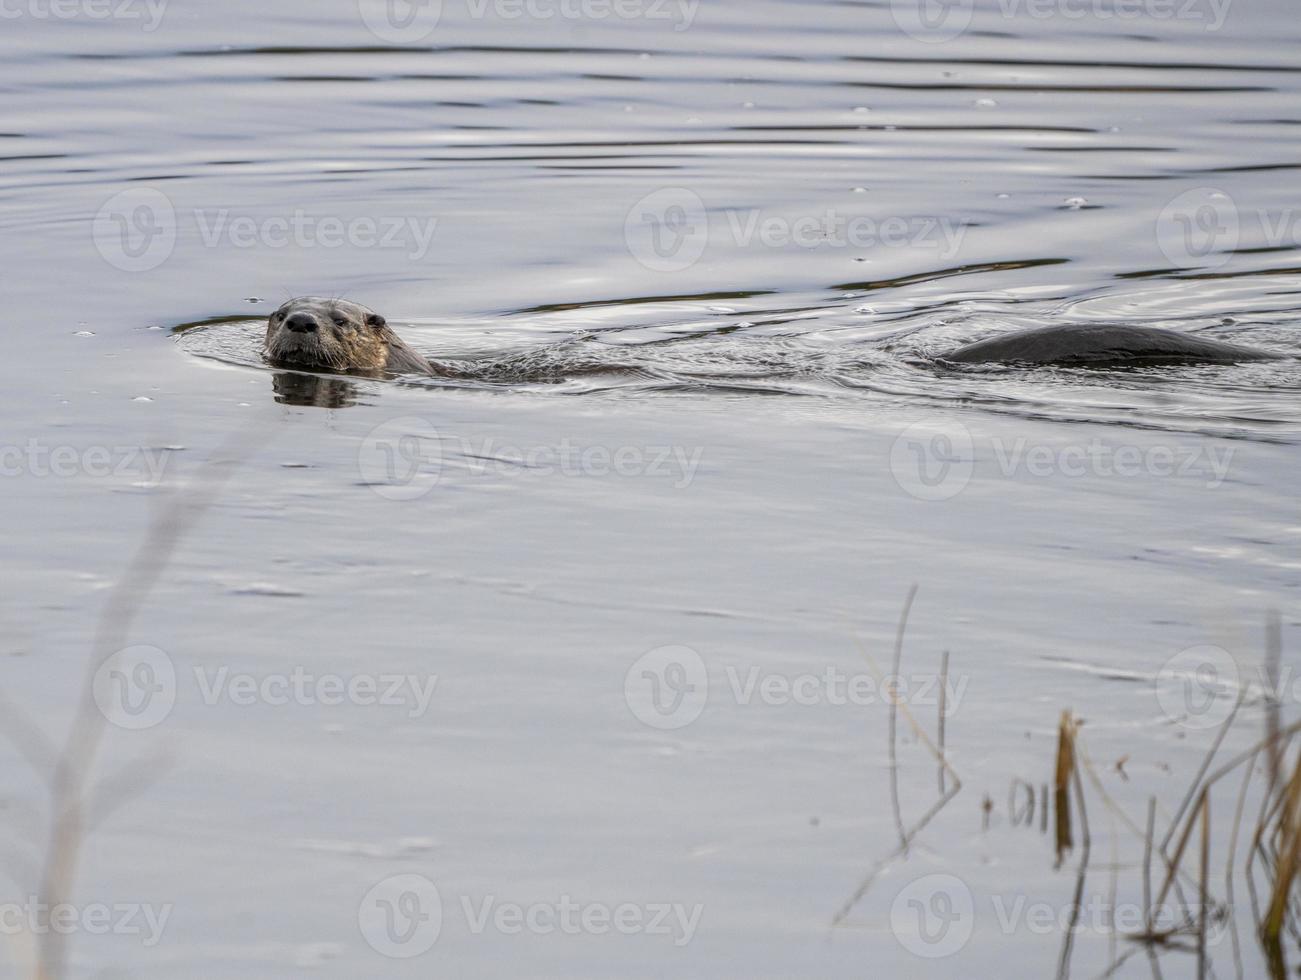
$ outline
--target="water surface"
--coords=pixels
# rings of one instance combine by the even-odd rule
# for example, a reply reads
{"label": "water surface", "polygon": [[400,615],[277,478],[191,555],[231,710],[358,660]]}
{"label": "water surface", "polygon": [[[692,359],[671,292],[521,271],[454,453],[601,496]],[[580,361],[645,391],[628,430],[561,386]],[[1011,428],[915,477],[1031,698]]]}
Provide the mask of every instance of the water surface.
{"label": "water surface", "polygon": [[[1060,914],[1075,893],[1078,847],[1057,871],[1051,841],[1009,813],[1011,781],[1050,779],[1060,711],[1076,711],[1100,782],[1131,818],[1173,815],[1214,734],[1172,699],[1184,651],[1215,646],[1255,679],[1268,609],[1281,611],[1285,671],[1297,663],[1299,362],[1121,372],[938,368],[936,353],[1005,330],[1054,322],[1138,321],[1298,355],[1300,65],[1296,15],[1282,0],[1185,7],[1186,17],[1039,14],[1005,3],[920,30],[904,4],[714,0],[661,17],[516,17],[450,0],[429,35],[405,45],[366,27],[381,5],[174,1],[161,21],[21,16],[4,23],[0,143],[1,287],[13,351],[0,361],[6,418],[5,693],[52,740],[66,733],[104,603],[166,501],[212,487],[205,460],[239,460],[131,624],[129,642],[161,651],[175,673],[171,711],[141,731],[110,726],[96,772],[136,763],[149,778],[88,837],[76,901],[172,908],[161,939],[74,935],[70,976],[846,976],[1057,975],[1063,930],[1004,918],[1018,895]],[[917,583],[902,667],[918,723],[936,737],[935,672],[950,651],[948,747],[963,790],[838,922],[865,874],[896,848],[884,697],[841,698],[820,680],[796,699],[782,685],[889,670],[899,612]],[[257,354],[263,318],[289,295],[343,295],[379,310],[421,351],[475,366],[464,379],[348,379],[270,372]],[[475,927],[483,905],[557,908],[565,896],[584,906],[701,909],[691,933]],[[438,678],[428,705],[233,698],[219,678]],[[7,749],[2,788],[16,902],[33,889],[44,841],[45,768],[23,764],[18,741]],[[423,955],[394,959],[369,913],[397,912],[405,874],[437,885],[443,930]],[[1142,843],[1095,805],[1089,893],[1136,902]],[[957,948],[917,942],[907,916],[953,898],[929,876],[954,875],[973,898]],[[936,765],[902,721],[897,745],[902,812],[910,825],[936,801]],[[1127,947],[1088,923],[1076,931],[1070,971],[1096,977]],[[1261,701],[1251,698],[1225,751],[1256,738]],[[1264,975],[1238,902],[1245,976]],[[1195,957],[1163,950],[1163,976],[1193,975]],[[699,717],[655,713],[655,682]],[[1142,954],[1115,975],[1150,974]],[[1216,975],[1237,972],[1221,945]]]}

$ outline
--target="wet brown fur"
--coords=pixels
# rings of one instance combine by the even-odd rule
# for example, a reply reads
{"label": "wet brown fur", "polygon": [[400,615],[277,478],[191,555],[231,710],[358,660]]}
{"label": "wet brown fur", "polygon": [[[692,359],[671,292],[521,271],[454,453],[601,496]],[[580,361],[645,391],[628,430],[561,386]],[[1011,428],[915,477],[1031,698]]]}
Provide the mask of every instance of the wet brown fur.
{"label": "wet brown fur", "polygon": [[[265,352],[268,361],[277,366],[363,374],[405,373],[434,374],[431,364],[405,343],[387,324],[383,317],[364,306],[344,300],[303,297],[286,302],[268,318]],[[313,330],[292,330],[289,325],[291,318],[298,324],[311,323]]]}

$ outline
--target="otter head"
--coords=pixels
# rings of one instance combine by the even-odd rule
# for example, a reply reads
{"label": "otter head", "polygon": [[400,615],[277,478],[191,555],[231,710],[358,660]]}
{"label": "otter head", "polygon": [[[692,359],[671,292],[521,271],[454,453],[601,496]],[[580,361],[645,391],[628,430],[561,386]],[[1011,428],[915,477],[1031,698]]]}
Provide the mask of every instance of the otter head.
{"label": "otter head", "polygon": [[267,328],[265,349],[268,360],[277,365],[345,371],[375,372],[385,370],[389,364],[389,339],[392,335],[383,317],[368,308],[348,301],[307,297],[289,300],[270,316]]}

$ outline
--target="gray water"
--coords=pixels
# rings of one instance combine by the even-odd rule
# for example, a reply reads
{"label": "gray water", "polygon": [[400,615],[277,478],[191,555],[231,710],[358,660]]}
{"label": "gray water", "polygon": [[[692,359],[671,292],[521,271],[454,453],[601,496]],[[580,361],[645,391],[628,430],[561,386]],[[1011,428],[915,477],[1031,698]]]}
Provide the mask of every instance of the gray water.
{"label": "gray water", "polygon": [[[1257,678],[1268,611],[1281,613],[1284,678],[1296,669],[1301,361],[1133,371],[941,369],[934,355],[1013,327],[1126,320],[1300,354],[1301,26],[1284,0],[964,5],[779,0],[427,5],[401,30],[379,4],[173,0],[160,10],[19,2],[0,22],[0,286],[12,348],[0,361],[4,411],[3,691],[9,704],[0,794],[9,909],[26,910],[48,846],[50,753],[72,726],[99,624],[142,545],[178,505],[188,525],[95,687],[107,727],[92,772],[130,790],[87,834],[74,891],[69,977],[836,977],[1057,975],[1079,849],[1056,870],[1051,840],[1008,813],[1011,781],[1051,778],[1059,713],[1075,710],[1098,778],[1130,818],[1173,815],[1235,691]],[[372,307],[429,356],[477,366],[467,377],[386,381],[271,372],[258,354],[265,316],[289,295],[342,295]],[[939,659],[950,651],[947,750],[962,790],[839,919],[866,874],[900,843],[889,792],[889,708],[873,671],[890,672],[897,620],[917,584],[903,655],[904,704],[935,740]],[[1135,900],[1142,843],[1097,805],[1087,894]],[[911,827],[938,799],[936,763],[902,717],[896,738],[902,821]],[[1070,975],[1098,976],[1133,945],[1086,917],[1075,930]],[[1215,975],[1264,975],[1240,888],[1241,971],[1219,931]],[[1207,662],[1220,667],[1208,710],[1183,683]],[[1249,698],[1227,747],[1256,739],[1261,701]],[[129,906],[140,927],[93,928],[90,911]],[[1193,976],[1195,957],[1163,950],[1163,976]],[[4,975],[29,976],[18,936]],[[1141,954],[1114,975],[1151,975]]]}

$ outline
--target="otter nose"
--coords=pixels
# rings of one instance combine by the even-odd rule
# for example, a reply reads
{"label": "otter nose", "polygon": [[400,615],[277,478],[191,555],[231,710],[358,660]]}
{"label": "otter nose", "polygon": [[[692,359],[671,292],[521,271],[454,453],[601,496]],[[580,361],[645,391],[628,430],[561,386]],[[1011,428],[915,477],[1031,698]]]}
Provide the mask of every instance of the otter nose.
{"label": "otter nose", "polygon": [[317,329],[317,324],[315,319],[311,314],[303,312],[298,312],[289,316],[285,321],[285,327],[292,332],[305,333],[315,332]]}

